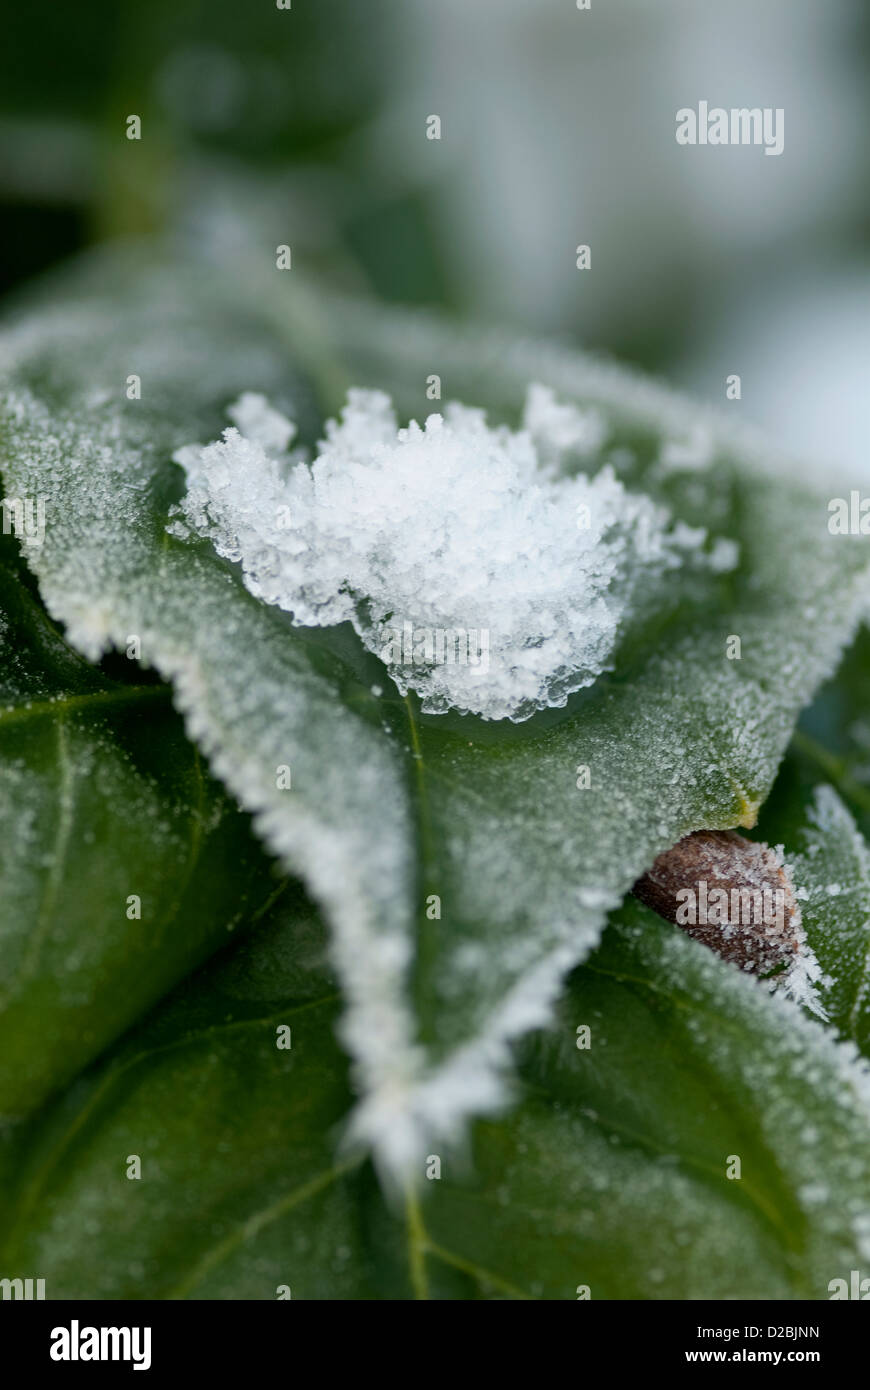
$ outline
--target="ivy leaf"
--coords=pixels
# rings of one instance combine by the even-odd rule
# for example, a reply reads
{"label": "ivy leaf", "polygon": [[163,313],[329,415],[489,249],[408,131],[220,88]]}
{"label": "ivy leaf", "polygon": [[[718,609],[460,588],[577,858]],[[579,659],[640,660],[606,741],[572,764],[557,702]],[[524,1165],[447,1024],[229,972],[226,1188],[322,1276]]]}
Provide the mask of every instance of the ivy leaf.
{"label": "ivy leaf", "polygon": [[[156,272],[124,258],[93,263],[54,305],[21,322],[5,339],[2,466],[7,495],[47,499],[50,516],[43,543],[24,547],[50,613],[66,624],[69,641],[91,659],[137,634],[145,660],[171,681],[188,729],[218,776],[251,812],[266,845],[302,877],[330,920],[333,959],[346,1002],[342,1028],[360,1098],[352,1129],[387,1173],[403,1180],[435,1143],[461,1134],[469,1117],[505,1103],[511,1041],[550,1018],[563,975],[597,944],[606,915],[656,855],[693,828],[751,825],[773,779],[796,717],[853,632],[867,569],[862,547],[828,533],[826,503],[761,470],[757,445],[656,388],[581,357],[472,339],[457,348],[449,331],[330,301],[324,322],[307,292],[232,300],[220,282],[193,267]],[[316,390],[329,397],[336,375],[375,383],[423,410],[427,359],[453,372],[456,394],[501,416],[518,409],[522,386],[535,379],[606,413],[610,455],[625,462],[626,475],[690,525],[707,524],[740,546],[740,567],[698,602],[678,587],[671,606],[625,634],[612,671],[558,710],[547,710],[521,726],[421,714],[415,700],[400,701],[381,668],[345,630],[323,636],[292,627],[285,614],[250,598],[237,572],[206,547],[166,535],[168,511],[182,484],[170,456],[179,445],[217,437],[229,403],[244,390],[260,390],[300,422],[305,443],[317,438],[310,393],[294,364],[303,362]],[[672,459],[700,429],[712,440],[712,466],[686,477]],[[141,399],[126,399],[125,381],[140,379]],[[728,638],[737,635],[741,659],[729,660]]]}
{"label": "ivy leaf", "polygon": [[797,836],[798,853],[793,856],[792,874],[803,898],[802,915],[810,944],[829,980],[822,997],[828,1016],[842,1037],[853,1040],[866,1055],[870,1054],[870,852],[849,811],[833,788],[825,784],[818,785],[806,810],[806,822]]}
{"label": "ivy leaf", "polygon": [[[292,908],[283,903],[224,961],[219,957],[185,986],[25,1132],[18,1131],[5,1152],[8,1200],[2,1218],[4,1260],[46,1259],[47,1297],[214,1297],[216,1269],[224,1297],[275,1297],[276,1289],[258,1281],[257,1271],[293,1285],[301,1261],[319,1247],[328,1259],[313,1275],[308,1296],[328,1296],[330,1270],[335,1268],[334,1297],[360,1296],[360,1273],[352,1207],[341,1188],[342,1169],[334,1164],[333,1135],[350,1101],[345,1061],[334,1038],[336,989],[323,965],[319,924],[297,899]],[[94,1241],[84,1272],[81,1265],[82,1217],[89,1206]],[[140,1159],[141,1179],[127,1178],[131,1157]],[[330,1241],[349,1247],[337,1261]],[[290,1046],[277,1047],[281,1027]]]}
{"label": "ivy leaf", "polygon": [[[577,1285],[588,1285],[592,1298],[827,1298],[829,1281],[868,1261],[870,1220],[864,1159],[870,1092],[867,1067],[786,1001],[767,996],[763,988],[632,900],[614,919],[598,951],[575,974],[557,1013],[556,1027],[523,1045],[521,1075],[533,1093],[507,1121],[477,1126],[472,1180],[437,1193],[429,1223],[436,1245],[449,1240],[452,1252],[541,1297],[573,1297]],[[589,1049],[578,1050],[577,1028],[590,1027]]]}
{"label": "ivy leaf", "polygon": [[803,713],[795,736],[791,759],[795,773],[783,794],[796,793],[805,800],[807,790],[823,779],[834,786],[854,817],[865,838],[870,834],[870,724],[867,713],[870,702],[870,628],[862,626],[847,651],[834,679],[825,683],[812,705]]}
{"label": "ivy leaf", "polygon": [[870,856],[866,836],[870,830],[870,772],[866,718],[870,656],[870,631],[862,626],[833,678],[825,683],[802,716],[756,832],[770,843],[782,843],[786,850],[808,940],[826,977],[819,996],[829,1019],[842,1038],[854,1042],[866,1056],[870,1053]]}
{"label": "ivy leaf", "polygon": [[6,1149],[0,1260],[4,1268],[41,1271],[48,1298],[352,1299],[399,1298],[695,1299],[829,1298],[829,1283],[870,1259],[870,1219],[865,1158],[870,1135],[870,1072],[822,1028],[632,900],[615,916],[598,950],[573,975],[552,1026],[520,1047],[518,1105],[508,1117],[476,1123],[467,1160],[430,1153],[422,1189],[387,1204],[368,1166],[352,1156],[336,1159],[335,1141],[350,1095],[346,1063],[333,1038],[339,1003],[323,956],[323,930],[309,907],[299,900],[275,906],[271,919],[203,969]]}
{"label": "ivy leaf", "polygon": [[[820,762],[831,772],[839,766],[838,756],[799,732],[783,766],[758,831],[770,842],[785,845],[808,942],[823,971],[819,997],[829,1020],[842,1038],[854,1042],[865,1055],[870,1055],[870,850],[850,809],[836,788],[820,778]],[[849,774],[841,773],[838,785],[854,791],[860,806],[862,790]],[[848,676],[849,660],[832,687]],[[826,704],[832,691],[830,686],[817,703]]]}
{"label": "ivy leaf", "polygon": [[67,1081],[227,938],[227,934],[256,914],[281,887],[250,832],[248,820],[210,776],[185,736],[164,685],[130,676],[122,681],[95,668],[68,646],[22,578],[8,539],[0,553],[0,904],[3,968],[0,990],[0,1118],[9,1119],[36,1108],[55,1087]]}

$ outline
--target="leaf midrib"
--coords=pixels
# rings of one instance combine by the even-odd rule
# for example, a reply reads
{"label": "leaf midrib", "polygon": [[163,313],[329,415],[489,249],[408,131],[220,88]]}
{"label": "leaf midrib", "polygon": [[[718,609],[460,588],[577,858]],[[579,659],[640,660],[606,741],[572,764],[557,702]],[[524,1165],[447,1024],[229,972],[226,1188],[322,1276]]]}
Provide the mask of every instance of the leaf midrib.
{"label": "leaf midrib", "polygon": [[0,726],[27,721],[32,718],[75,712],[81,709],[121,706],[156,699],[170,699],[171,689],[163,684],[125,687],[115,690],[92,692],[46,700],[29,700],[11,708],[0,709]]}

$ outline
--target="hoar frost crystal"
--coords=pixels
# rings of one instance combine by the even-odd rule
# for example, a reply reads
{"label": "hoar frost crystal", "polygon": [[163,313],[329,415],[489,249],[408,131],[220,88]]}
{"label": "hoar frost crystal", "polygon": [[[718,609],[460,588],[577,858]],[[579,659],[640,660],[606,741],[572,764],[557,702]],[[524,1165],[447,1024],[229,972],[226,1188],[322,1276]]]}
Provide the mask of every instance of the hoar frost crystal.
{"label": "hoar frost crystal", "polygon": [[722,539],[706,554],[706,532],[675,523],[665,509],[624,487],[607,464],[592,476],[563,474],[565,461],[581,462],[600,450],[606,429],[596,412],[557,403],[550,389],[530,387],[521,430],[488,426],[484,412],[457,404],[399,430],[391,400],[380,391],[351,390],[339,422],[330,421],[313,463],[301,451],[287,452],[296,428],[258,394],[247,392],[228,411],[234,423],[214,444],[185,446],[174,455],[187,474],[187,492],[169,528],[175,534],[208,536],[222,556],[241,563],[245,584],[253,594],[290,612],[296,622],[312,627],[351,622],[368,649],[383,660],[400,691],[416,690],[426,712],[469,711],[485,718],[521,720],[592,683],[612,659],[621,623],[638,595],[690,557],[712,569],[733,568],[737,550]]}

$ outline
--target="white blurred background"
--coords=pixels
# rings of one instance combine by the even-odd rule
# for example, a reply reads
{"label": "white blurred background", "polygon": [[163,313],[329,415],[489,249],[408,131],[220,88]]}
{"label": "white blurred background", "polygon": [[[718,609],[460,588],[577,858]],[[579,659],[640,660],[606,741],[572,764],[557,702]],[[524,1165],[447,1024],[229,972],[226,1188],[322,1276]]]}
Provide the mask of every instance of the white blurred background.
{"label": "white blurred background", "polygon": [[[744,397],[731,405],[806,459],[805,468],[870,482],[870,190],[870,5],[861,0],[600,0],[581,12],[571,0],[295,0],[291,12],[223,0],[152,0],[142,7],[90,0],[82,7],[53,6],[50,26],[29,6],[11,14],[0,52],[0,289],[11,289],[73,250],[116,235],[169,234],[231,266],[241,247],[261,253],[292,240],[296,261],[395,301],[438,304],[452,313],[558,335],[640,365],[723,404],[725,376],[740,373]],[[712,105],[784,108],[785,146],[781,157],[766,157],[760,147],[679,147],[674,113],[703,99]],[[135,154],[120,133],[127,112],[141,113],[145,135]],[[591,245],[592,270],[576,270],[575,246]],[[426,117],[442,120],[442,140],[426,140]]]}

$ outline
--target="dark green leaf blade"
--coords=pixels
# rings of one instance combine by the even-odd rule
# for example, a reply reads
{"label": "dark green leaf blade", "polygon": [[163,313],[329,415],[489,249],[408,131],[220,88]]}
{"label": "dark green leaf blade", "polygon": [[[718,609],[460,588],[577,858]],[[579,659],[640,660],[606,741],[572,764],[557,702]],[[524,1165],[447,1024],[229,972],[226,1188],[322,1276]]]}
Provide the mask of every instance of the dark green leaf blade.
{"label": "dark green leaf blade", "polygon": [[162,684],[116,680],[89,665],[68,647],[14,567],[0,560],[0,932],[3,941],[0,989],[0,1118],[33,1110],[58,1085],[67,1081],[242,923],[251,920],[281,886],[250,831],[249,822],[203,767]]}
{"label": "dark green leaf blade", "polygon": [[[478,1121],[467,1160],[451,1152],[429,1155],[430,1180],[406,1197],[405,1212],[386,1206],[368,1167],[340,1151],[348,1094],[346,1064],[332,1036],[338,1008],[317,922],[304,904],[266,924],[185,986],[20,1139],[7,1163],[11,1215],[0,1238],[0,1264],[46,1276],[48,1297],[274,1299],[286,1285],[294,1298],[577,1298],[585,1285],[593,1298],[828,1298],[828,1282],[868,1263],[867,1147],[870,1142],[870,1073],[814,1022],[633,901],[612,922],[599,950],[573,976],[553,1029],[530,1038],[522,1048],[517,1109],[500,1120]],[[292,1028],[292,1049],[277,1050],[277,1028]],[[142,1157],[142,1179],[126,1177],[130,1155]],[[577,1049],[577,1027],[591,1026],[591,1047]]]}
{"label": "dark green leaf blade", "polygon": [[[139,632],[145,656],[172,682],[189,729],[217,773],[251,811],[268,846],[304,879],[328,917],[347,1007],[343,1026],[361,1095],[355,1130],[400,1184],[433,1145],[461,1133],[468,1118],[503,1100],[512,1040],[548,1019],[564,973],[596,945],[606,914],[659,852],[693,828],[751,825],[774,777],[797,714],[851,636],[867,576],[864,548],[828,534],[825,502],[764,471],[765,453],[731,426],[622,371],[535,345],[502,345],[322,297],[329,323],[311,289],[241,283],[233,293],[203,266],[135,267],[122,256],[96,260],[64,290],[69,302],[18,326],[3,342],[7,377],[4,471],[8,487],[27,497],[46,491],[53,507],[44,545],[25,547],[47,603],[78,647],[91,657]],[[427,358],[453,375],[452,391],[503,416],[518,410],[525,387],[534,378],[607,415],[607,458],[622,460],[631,484],[670,501],[680,521],[704,522],[740,547],[741,568],[697,603],[677,584],[673,608],[623,635],[614,670],[563,709],[547,710],[524,726],[418,715],[370,676],[371,660],[347,660],[343,634],[314,637],[247,593],[238,574],[205,546],[166,536],[169,505],[182,483],[170,457],[176,446],[217,436],[231,401],[245,389],[260,389],[303,423],[303,436],[315,442],[309,400],[293,367],[298,348],[323,386],[345,370],[420,406]],[[659,466],[663,453],[698,428],[712,431],[711,467],[676,480]],[[142,399],[125,399],[120,362],[141,370]],[[739,660],[728,656],[730,634],[743,642]],[[275,778],[292,765],[292,793]]]}

